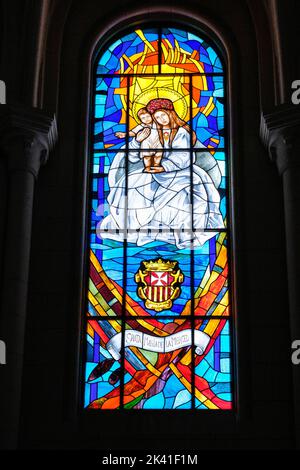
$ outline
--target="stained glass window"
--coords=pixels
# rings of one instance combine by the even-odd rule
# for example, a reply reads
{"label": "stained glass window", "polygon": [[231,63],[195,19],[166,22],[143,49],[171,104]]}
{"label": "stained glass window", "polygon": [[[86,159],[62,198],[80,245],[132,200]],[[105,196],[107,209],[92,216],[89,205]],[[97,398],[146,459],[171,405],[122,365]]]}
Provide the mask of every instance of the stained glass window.
{"label": "stained glass window", "polygon": [[228,142],[226,138],[224,117],[227,112],[224,79],[224,66],[214,44],[205,37],[179,27],[150,27],[133,29],[100,49],[94,64],[90,134],[90,201],[88,242],[90,255],[85,318],[86,351],[84,407],[90,409],[179,409],[232,410],[232,324],[228,285]]}

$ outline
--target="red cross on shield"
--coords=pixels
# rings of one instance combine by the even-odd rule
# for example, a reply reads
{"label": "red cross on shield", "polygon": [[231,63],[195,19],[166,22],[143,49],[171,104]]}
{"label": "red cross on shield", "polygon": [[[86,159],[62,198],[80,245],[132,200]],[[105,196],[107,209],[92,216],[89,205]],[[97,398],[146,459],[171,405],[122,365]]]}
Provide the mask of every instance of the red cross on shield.
{"label": "red cross on shield", "polygon": [[150,285],[155,286],[167,286],[169,283],[169,277],[167,272],[153,272],[152,270],[150,278]]}

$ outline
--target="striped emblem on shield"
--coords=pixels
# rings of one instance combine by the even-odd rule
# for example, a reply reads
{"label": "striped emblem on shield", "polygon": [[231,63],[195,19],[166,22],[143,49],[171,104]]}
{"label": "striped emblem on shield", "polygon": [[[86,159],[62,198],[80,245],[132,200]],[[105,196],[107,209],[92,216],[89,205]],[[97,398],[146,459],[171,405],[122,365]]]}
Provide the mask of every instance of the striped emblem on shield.
{"label": "striped emblem on shield", "polygon": [[148,299],[153,301],[154,302],[163,302],[167,300],[171,297],[172,291],[173,289],[169,286],[150,286],[145,289],[145,293]]}

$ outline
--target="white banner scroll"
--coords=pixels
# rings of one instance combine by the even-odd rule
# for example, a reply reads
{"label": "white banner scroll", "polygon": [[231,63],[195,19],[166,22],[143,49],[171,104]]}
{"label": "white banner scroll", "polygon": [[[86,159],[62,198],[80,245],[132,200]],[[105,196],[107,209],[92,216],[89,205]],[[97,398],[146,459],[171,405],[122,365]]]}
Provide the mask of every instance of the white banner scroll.
{"label": "white banner scroll", "polygon": [[[170,352],[183,347],[192,346],[192,329],[186,329],[174,334],[162,337],[150,335],[133,329],[129,329],[125,331],[125,347],[134,346],[145,350],[162,353]],[[199,355],[203,354],[210,340],[210,336],[203,332],[198,330],[194,330],[194,344],[196,347],[195,352]],[[111,355],[115,360],[119,360],[121,356],[120,356],[122,333],[118,333],[112,337],[107,344],[107,349]]]}

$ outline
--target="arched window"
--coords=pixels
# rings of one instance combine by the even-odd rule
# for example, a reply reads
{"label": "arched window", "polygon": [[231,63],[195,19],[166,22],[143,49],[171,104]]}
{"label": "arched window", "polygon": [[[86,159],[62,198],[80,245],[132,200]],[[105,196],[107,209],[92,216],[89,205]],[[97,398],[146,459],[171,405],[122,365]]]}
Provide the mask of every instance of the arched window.
{"label": "arched window", "polygon": [[86,354],[84,407],[96,409],[232,409],[231,315],[228,286],[228,142],[224,117],[228,111],[226,106],[224,66],[216,45],[204,34],[182,25],[164,24],[153,27],[139,25],[105,42],[94,58],[90,131],[90,213],[89,234],[90,262],[86,317]]}

